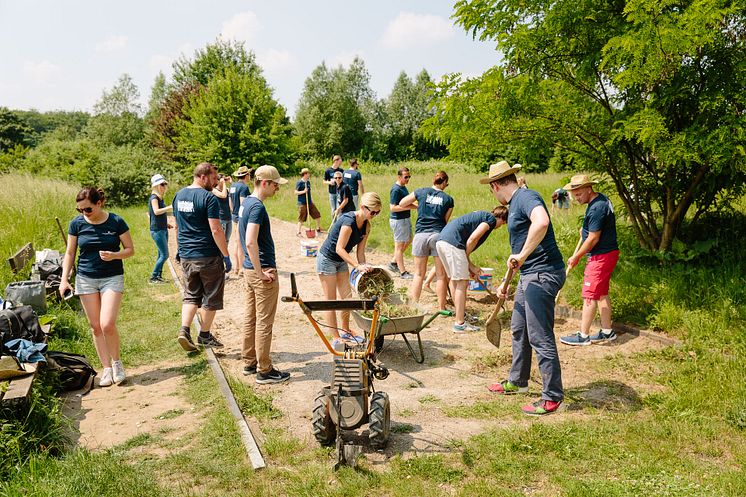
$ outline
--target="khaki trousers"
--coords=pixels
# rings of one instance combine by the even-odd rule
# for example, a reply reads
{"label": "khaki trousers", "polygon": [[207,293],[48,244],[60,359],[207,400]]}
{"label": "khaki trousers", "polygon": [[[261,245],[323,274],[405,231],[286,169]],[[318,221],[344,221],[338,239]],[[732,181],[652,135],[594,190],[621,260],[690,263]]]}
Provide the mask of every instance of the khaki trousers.
{"label": "khaki trousers", "polygon": [[263,281],[258,277],[253,269],[243,269],[243,274],[245,286],[245,313],[243,329],[243,337],[242,358],[247,365],[257,365],[257,371],[263,373],[271,372],[272,366],[270,355],[272,336],[272,330],[277,308],[280,287],[277,279],[272,282]]}

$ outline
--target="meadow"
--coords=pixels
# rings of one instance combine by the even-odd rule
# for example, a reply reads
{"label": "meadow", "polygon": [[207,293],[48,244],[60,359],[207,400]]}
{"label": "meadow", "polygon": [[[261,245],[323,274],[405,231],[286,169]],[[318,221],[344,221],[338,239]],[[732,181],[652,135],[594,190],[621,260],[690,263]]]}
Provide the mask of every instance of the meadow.
{"label": "meadow", "polygon": [[[707,495],[746,495],[746,350],[744,277],[746,265],[740,250],[743,216],[720,219],[717,250],[700,260],[663,262],[639,250],[620,218],[623,258],[611,286],[617,317],[659,329],[681,340],[681,345],[631,356],[616,356],[596,366],[602,371],[631,370],[658,388],[642,395],[632,410],[589,409],[581,415],[555,416],[545,422],[522,419],[466,440],[452,440],[450,454],[424,454],[408,459],[394,458],[383,468],[344,469],[333,474],[328,450],[312,447],[289,433],[279,432],[267,421],[283,414],[272,409],[271,399],[237,378],[231,382],[243,411],[257,419],[266,440],[263,448],[270,467],[253,474],[241,448],[238,434],[203,356],[192,357],[176,369],[184,378],[183,396],[203,413],[201,425],[190,440],[168,446],[166,455],[153,458],[138,449],[160,443],[158,435],[137,437],[111,449],[93,452],[66,444],[58,401],[40,381],[34,390],[34,413],[0,412],[0,496],[37,495],[41,496],[294,495],[350,496],[355,495],[566,495],[570,496]],[[123,353],[131,366],[184,358],[172,341],[179,317],[179,299],[162,297],[175,291],[146,284],[155,254],[144,206],[112,210],[127,219],[134,238],[137,255],[126,262],[126,291],[121,320]],[[18,175],[5,175],[2,183],[11,186],[0,199],[0,250],[5,258],[30,240],[38,248],[63,248],[53,217],[60,217],[64,227],[74,215],[75,187],[64,183]],[[486,186],[478,184],[479,174],[437,163],[413,166],[412,188],[429,185],[434,169],[442,166],[452,174],[448,191],[456,200],[455,216],[476,209],[489,209],[495,203]],[[58,317],[51,349],[83,352],[96,363],[85,322],[76,310],[61,304],[49,310]],[[385,252],[392,248],[387,218],[388,191],[395,178],[395,166],[371,172],[362,167],[366,189],[383,194],[385,212],[375,223],[370,246]],[[583,207],[575,206],[552,219],[564,256],[574,249]],[[476,261],[482,266],[501,267],[508,253],[507,232],[501,228],[477,253]],[[295,220],[294,178],[268,206],[270,214],[289,221]],[[526,175],[529,186],[538,190],[546,200],[566,177],[560,174]],[[312,189],[325,223],[329,222],[325,188],[316,169]],[[575,271],[563,293],[570,304],[578,305],[580,269]],[[1,287],[12,278],[4,264],[0,272]]]}

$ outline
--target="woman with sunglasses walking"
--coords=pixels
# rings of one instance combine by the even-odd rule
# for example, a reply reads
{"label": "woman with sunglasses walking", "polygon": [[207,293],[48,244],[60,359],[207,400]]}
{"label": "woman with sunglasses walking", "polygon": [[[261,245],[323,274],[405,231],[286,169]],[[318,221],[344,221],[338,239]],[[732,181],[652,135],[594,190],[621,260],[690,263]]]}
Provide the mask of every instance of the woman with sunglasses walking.
{"label": "woman with sunglasses walking", "polygon": [[[366,192],[360,199],[361,208],[350,212],[345,212],[338,216],[317,255],[317,271],[326,300],[349,299],[352,293],[349,278],[349,264],[362,272],[368,272],[372,267],[366,263],[365,250],[370,230],[370,223],[381,211],[381,199],[376,192]],[[364,338],[354,334],[350,328],[350,311],[341,311],[341,327],[338,327],[336,311],[328,311],[326,317],[327,322],[332,331],[335,342],[342,340],[362,343]],[[356,257],[349,254],[356,247]]]}
{"label": "woman with sunglasses walking", "polygon": [[122,260],[132,256],[134,249],[128,225],[121,217],[104,210],[105,197],[103,190],[91,187],[81,189],[76,198],[76,210],[81,214],[70,222],[59,293],[64,296],[72,287],[68,281],[76,254],[80,248],[76,270],[75,293],[79,296],[92,331],[95,348],[104,369],[99,384],[105,386],[122,383],[126,377],[120,355],[120,338],[116,324],[124,289],[124,272]]}

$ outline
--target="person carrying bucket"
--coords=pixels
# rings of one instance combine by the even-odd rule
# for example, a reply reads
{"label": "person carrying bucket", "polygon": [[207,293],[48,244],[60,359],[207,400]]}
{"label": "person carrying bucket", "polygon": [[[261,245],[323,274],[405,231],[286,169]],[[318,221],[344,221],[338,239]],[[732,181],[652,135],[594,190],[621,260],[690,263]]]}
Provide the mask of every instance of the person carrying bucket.
{"label": "person carrying bucket", "polygon": [[452,329],[453,333],[477,332],[479,328],[465,322],[465,312],[467,289],[470,279],[477,279],[482,270],[470,261],[470,255],[485,242],[493,230],[507,223],[508,209],[503,206],[496,206],[491,212],[480,210],[463,215],[448,223],[439,235],[436,247],[440,260],[444,267],[446,273],[453,283],[453,296],[456,318]]}
{"label": "person carrying bucket", "polygon": [[[316,232],[320,233],[323,231],[321,227],[321,216],[312,199],[311,193],[310,172],[306,167],[301,170],[301,179],[296,183],[295,192],[294,192],[297,197],[297,204],[299,213],[298,218],[298,225],[297,236],[301,237],[303,225],[306,221],[310,212],[310,217],[316,221]],[[314,237],[315,233],[309,228],[309,237]]]}
{"label": "person carrying bucket", "polygon": [[[352,293],[350,282],[349,264],[362,273],[370,271],[372,267],[366,263],[365,249],[370,231],[370,221],[381,212],[381,199],[376,192],[367,192],[360,197],[360,209],[350,212],[342,213],[336,220],[318,253],[316,267],[326,300],[349,299]],[[341,340],[363,343],[364,338],[354,334],[350,328],[350,311],[341,311],[341,327],[338,327],[336,311],[327,311],[326,320],[333,333],[335,343]],[[355,257],[349,254],[356,247]]]}

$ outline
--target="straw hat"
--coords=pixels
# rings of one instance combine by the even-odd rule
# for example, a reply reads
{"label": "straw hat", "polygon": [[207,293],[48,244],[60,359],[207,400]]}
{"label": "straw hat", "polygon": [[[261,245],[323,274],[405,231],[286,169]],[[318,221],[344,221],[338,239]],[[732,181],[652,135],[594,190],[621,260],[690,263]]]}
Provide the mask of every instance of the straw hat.
{"label": "straw hat", "polygon": [[233,176],[239,177],[243,177],[249,174],[250,174],[250,170],[247,166],[243,165],[245,166],[240,166],[233,174]]}
{"label": "straw hat", "polygon": [[522,166],[519,164],[517,164],[512,167],[505,161],[501,161],[497,163],[490,165],[489,171],[489,175],[487,178],[483,178],[478,181],[482,184],[488,184],[492,182],[515,173],[520,170]]}
{"label": "straw hat", "polygon": [[584,174],[573,176],[568,184],[563,187],[565,191],[570,191],[581,188],[585,186],[593,185],[598,184],[598,181],[591,181],[589,175]]}
{"label": "straw hat", "polygon": [[289,181],[286,179],[281,177],[278,171],[274,166],[268,165],[263,165],[256,170],[254,176],[256,180],[267,180],[272,181],[278,184],[285,184]]}
{"label": "straw hat", "polygon": [[307,168],[302,168],[300,172],[300,175],[307,174],[305,173],[310,173],[309,169]]}

